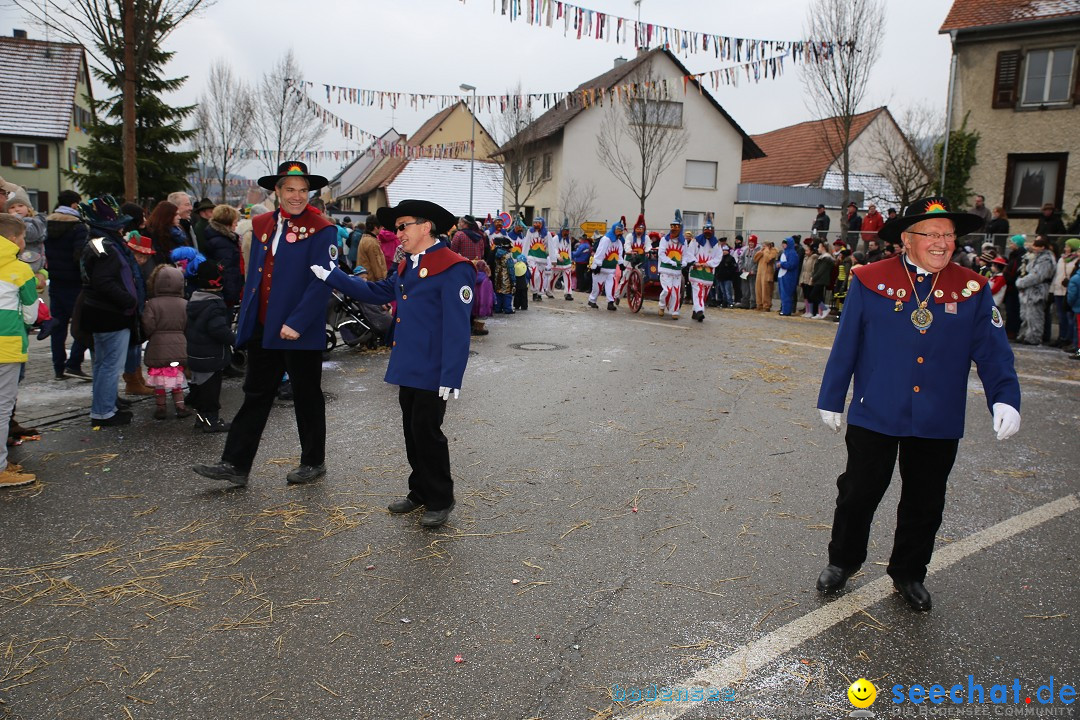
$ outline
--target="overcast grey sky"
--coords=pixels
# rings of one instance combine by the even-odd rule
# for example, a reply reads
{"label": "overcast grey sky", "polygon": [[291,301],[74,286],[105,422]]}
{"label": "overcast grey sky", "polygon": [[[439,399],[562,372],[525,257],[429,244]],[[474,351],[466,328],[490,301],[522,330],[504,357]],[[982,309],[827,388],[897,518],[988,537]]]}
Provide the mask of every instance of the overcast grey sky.
{"label": "overcast grey sky", "polygon": [[[238,73],[253,81],[291,46],[308,81],[354,87],[405,92],[458,93],[460,83],[476,85],[478,94],[500,94],[520,83],[527,92],[567,91],[611,67],[616,56],[632,57],[633,45],[562,36],[562,30],[513,22],[493,11],[494,0],[357,0],[311,3],[288,0],[220,0],[174,33],[168,45],[177,53],[167,72],[190,76],[187,85],[171,99],[178,103],[193,103],[202,91],[210,62],[224,57]],[[944,110],[950,52],[948,38],[937,33],[951,3],[946,0],[887,1],[887,22],[877,35],[883,45],[865,109],[888,104],[896,115],[913,103],[926,103]],[[642,0],[641,21],[716,34],[764,39],[793,40],[801,38],[809,0]],[[783,77],[716,90],[716,99],[749,134],[760,133],[813,118],[804,101],[798,66],[786,63]],[[332,103],[329,109],[365,130],[379,135],[391,126],[410,134],[438,107],[418,111],[379,109]],[[578,0],[577,5],[626,17],[638,14],[632,0]],[[700,53],[679,57],[692,73],[724,67],[712,54]],[[322,149],[358,148],[329,128]],[[317,170],[332,175],[339,169],[336,163],[323,163]],[[254,163],[238,171],[254,176]],[[325,96],[313,91],[312,97],[325,105]],[[490,117],[480,117],[490,128]]]}

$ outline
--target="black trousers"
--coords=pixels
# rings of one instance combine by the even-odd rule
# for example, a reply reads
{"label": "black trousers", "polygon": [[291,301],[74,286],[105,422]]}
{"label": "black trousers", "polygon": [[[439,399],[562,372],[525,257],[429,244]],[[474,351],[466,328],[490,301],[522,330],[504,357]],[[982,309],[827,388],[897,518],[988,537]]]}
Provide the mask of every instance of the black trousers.
{"label": "black trousers", "polygon": [[191,383],[188,404],[196,410],[203,418],[217,418],[220,408],[220,394],[222,386],[223,373],[220,369],[204,382],[197,384]]}
{"label": "black trousers", "polygon": [[255,331],[247,346],[247,367],[243,388],[245,395],[243,403],[233,420],[222,455],[223,460],[246,472],[250,470],[284,373],[288,372],[294,394],[294,408],[301,447],[300,463],[304,465],[319,465],[324,463],[326,430],[325,403],[321,388],[322,350],[288,350],[266,349],[262,347],[263,327],[257,324]]}
{"label": "black trousers", "polygon": [[888,436],[854,425],[849,425],[846,434],[848,456],[846,470],[837,480],[838,494],[829,550],[829,563],[853,569],[866,561],[869,535],[874,513],[890,483],[898,454],[902,486],[893,548],[887,571],[890,576],[901,581],[923,581],[933,550],[935,535],[942,521],[947,481],[956,457],[959,440]]}
{"label": "black trousers", "polygon": [[440,429],[445,415],[446,401],[441,399],[436,392],[401,386],[399,390],[399,397],[407,457],[411,468],[408,497],[416,503],[425,505],[427,510],[436,511],[450,507],[454,500],[447,439]]}

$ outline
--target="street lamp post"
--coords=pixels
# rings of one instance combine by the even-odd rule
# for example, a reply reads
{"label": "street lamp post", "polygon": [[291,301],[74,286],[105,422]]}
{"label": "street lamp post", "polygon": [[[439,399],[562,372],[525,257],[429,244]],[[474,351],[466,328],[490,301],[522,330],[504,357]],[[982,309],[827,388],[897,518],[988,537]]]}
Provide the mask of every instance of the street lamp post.
{"label": "street lamp post", "polygon": [[471,113],[472,117],[471,128],[471,134],[472,138],[471,143],[470,166],[470,189],[469,214],[473,216],[474,210],[474,187],[475,165],[475,138],[476,120],[475,116],[476,104],[476,87],[468,84],[460,84],[460,90],[467,92],[472,91],[473,99]]}

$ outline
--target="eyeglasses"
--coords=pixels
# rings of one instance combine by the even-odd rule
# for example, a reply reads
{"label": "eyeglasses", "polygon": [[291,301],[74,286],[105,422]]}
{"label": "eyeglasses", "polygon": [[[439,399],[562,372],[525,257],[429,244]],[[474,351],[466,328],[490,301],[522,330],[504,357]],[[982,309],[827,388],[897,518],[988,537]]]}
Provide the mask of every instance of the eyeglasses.
{"label": "eyeglasses", "polygon": [[933,241],[937,241],[943,239],[950,242],[955,241],[957,237],[957,233],[926,233],[907,230],[908,233],[929,238]]}
{"label": "eyeglasses", "polygon": [[416,220],[407,222],[396,225],[396,231],[399,233],[404,231],[406,227],[424,222],[427,222],[423,220]]}

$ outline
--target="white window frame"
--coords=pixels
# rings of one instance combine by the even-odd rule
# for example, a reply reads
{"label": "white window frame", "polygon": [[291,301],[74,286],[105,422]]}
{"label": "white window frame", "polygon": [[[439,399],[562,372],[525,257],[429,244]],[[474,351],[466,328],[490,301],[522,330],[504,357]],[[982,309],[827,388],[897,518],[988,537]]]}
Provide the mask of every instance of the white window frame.
{"label": "white window frame", "polygon": [[682,232],[691,231],[695,236],[701,232],[706,212],[702,211],[684,211],[682,214],[683,223]]}
{"label": "white window frame", "polygon": [[[1020,95],[1020,106],[1031,107],[1049,105],[1066,105],[1071,103],[1074,85],[1073,76],[1073,68],[1075,64],[1076,46],[1067,47],[1041,48],[1027,51],[1025,55],[1023,83]],[[1053,76],[1054,61],[1057,53],[1068,52],[1068,61],[1067,65],[1069,72],[1066,82],[1064,98],[1051,100],[1048,97]],[[1037,97],[1029,99],[1030,71],[1032,67],[1031,58],[1038,53],[1047,53],[1046,74],[1042,79],[1043,87],[1038,92]]]}
{"label": "white window frame", "polygon": [[39,191],[35,189],[29,189],[25,189],[31,207],[35,212],[39,212]]}
{"label": "white window frame", "polygon": [[[37,168],[39,163],[37,154],[38,148],[36,144],[22,143],[12,143],[12,166],[18,168]],[[33,161],[29,163],[20,161],[19,156],[20,149],[29,149],[33,154]]]}
{"label": "white window frame", "polygon": [[[714,161],[687,159],[684,169],[684,187],[689,188],[696,189],[715,190],[717,186],[718,172],[718,162]],[[695,163],[701,165],[711,165],[713,172],[712,185],[707,185],[691,184],[689,176],[690,174],[691,163]]]}
{"label": "white window frame", "polygon": [[542,179],[547,180],[551,178],[553,155],[552,153],[545,153],[542,157]]}
{"label": "white window frame", "polygon": [[630,111],[630,124],[637,124],[639,119],[643,119],[644,124],[648,126],[681,128],[683,124],[683,102],[667,100],[644,100],[638,99],[632,101],[633,105]]}

